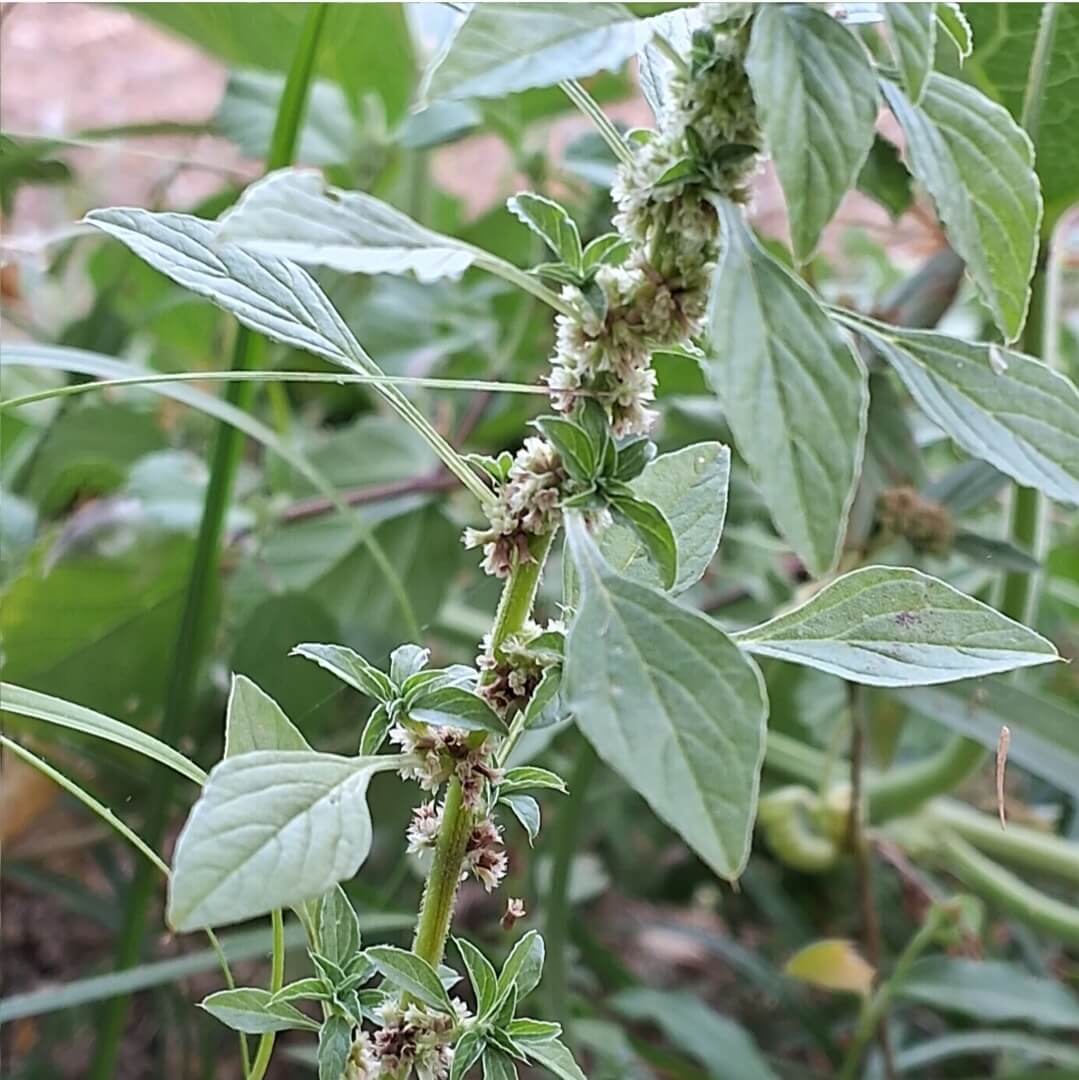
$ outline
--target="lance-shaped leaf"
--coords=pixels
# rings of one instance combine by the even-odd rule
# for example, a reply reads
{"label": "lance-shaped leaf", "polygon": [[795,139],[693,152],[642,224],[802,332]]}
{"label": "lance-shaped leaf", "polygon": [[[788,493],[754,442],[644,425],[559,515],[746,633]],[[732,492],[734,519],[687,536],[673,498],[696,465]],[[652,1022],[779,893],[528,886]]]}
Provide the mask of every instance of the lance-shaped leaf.
{"label": "lance-shaped leaf", "polygon": [[805,285],[764,251],[749,232],[737,207],[720,199],[724,249],[714,279],[709,312],[710,349],[709,370],[737,444],[781,533],[815,576],[825,574],[837,561],[862,456],[868,399],[866,374],[859,360]]}
{"label": "lance-shaped leaf", "polygon": [[879,98],[875,78],[865,48],[844,26],[818,8],[801,4],[765,4],[755,18],[746,64],[767,144],[786,198],[794,252],[799,261],[806,261],[816,248],[821,232],[856,179],[872,145]]}
{"label": "lance-shaped leaf", "polygon": [[474,5],[426,72],[420,94],[423,100],[501,97],[509,93],[554,85],[563,80],[582,78],[602,70],[614,70],[632,56],[648,37],[646,22],[637,19],[628,8],[618,3],[588,4],[538,3],[529,4],[487,3]]}
{"label": "lance-shaped leaf", "polygon": [[679,606],[659,592],[619,577],[605,562],[578,517],[567,514],[567,542],[581,585],[581,603],[567,641],[563,687],[567,704],[597,751],[722,878],[735,879],[745,865],[756,804],[763,747],[766,698],[759,672],[716,625],[698,612]]}
{"label": "lance-shaped leaf", "polygon": [[933,65],[937,26],[936,7],[933,3],[888,3],[883,6],[883,12],[888,28],[893,54],[896,59],[906,91],[912,103],[919,104]]}
{"label": "lance-shaped leaf", "polygon": [[736,634],[734,639],[748,651],[813,667],[858,683],[882,686],[910,686],[935,684],[1047,663],[1059,657],[1051,641],[940,580],[913,569],[878,566],[852,571],[829,584],[804,604],[761,625]]}
{"label": "lance-shaped leaf", "polygon": [[[674,532],[677,551],[677,576],[672,592],[678,595],[698,581],[712,560],[719,544],[726,512],[731,451],[720,443],[709,442],[697,444],[657,457],[628,485],[637,496],[660,509]],[[603,556],[613,569],[629,579],[643,584],[660,586],[662,576],[658,566],[650,557],[643,541],[631,527],[617,523],[603,532],[598,541]]]}
{"label": "lance-shaped leaf", "polygon": [[425,228],[397,209],[369,194],[328,187],[320,173],[284,168],[249,186],[236,205],[222,216],[218,225],[218,240],[307,265],[323,266],[347,273],[378,274],[414,274],[420,282],[458,278],[483,253],[460,241]]}
{"label": "lance-shaped leaf", "polygon": [[929,331],[902,330],[864,318],[844,314],[841,319],[867,338],[896,371],[919,406],[962,448],[1024,485],[1037,488],[1055,500],[1079,505],[1079,389],[1066,377],[1030,356],[994,344],[972,343]]}
{"label": "lance-shaped leaf", "polygon": [[534,193],[522,192],[507,199],[507,207],[513,215],[544,240],[552,252],[563,262],[578,273],[583,269],[583,255],[580,237],[576,224],[563,207],[552,200]]}
{"label": "lance-shaped leaf", "polygon": [[460,686],[435,683],[429,688],[423,687],[409,700],[408,710],[409,716],[416,721],[438,726],[449,726],[471,731],[486,731],[504,734],[506,730],[504,723],[485,700],[469,689]]}
{"label": "lance-shaped leaf", "polygon": [[970,86],[938,73],[930,74],[920,105],[913,105],[899,87],[885,80],[884,95],[905,133],[910,168],[932,196],[952,247],[963,258],[969,273],[1007,341],[1015,341],[1023,327],[1029,300],[1029,285],[1037,252],[1042,201],[1030,139],[1004,109]]}
{"label": "lance-shaped leaf", "polygon": [[177,930],[186,931],[242,921],[275,909],[292,907],[317,897],[355,874],[370,850],[371,824],[365,798],[368,781],[376,770],[392,767],[393,758],[349,758],[307,751],[256,751],[228,759],[215,766],[177,841],[169,890],[168,921]]}
{"label": "lance-shaped leaf", "polygon": [[609,505],[616,518],[630,525],[648,552],[650,560],[654,563],[660,572],[662,588],[670,590],[677,580],[677,546],[673,531],[664,514],[653,503],[631,496],[615,495],[610,498]]}
{"label": "lance-shaped leaf", "polygon": [[251,680],[242,675],[234,675],[227,706],[224,754],[226,758],[261,750],[285,750],[302,751],[311,749],[305,738],[291,722],[277,703]]}
{"label": "lance-shaped leaf", "polygon": [[348,964],[359,950],[361,943],[361,934],[358,919],[349,897],[339,885],[323,896],[319,905],[319,952],[327,959],[342,967]]}
{"label": "lance-shaped leaf", "polygon": [[360,692],[382,703],[386,703],[396,696],[394,688],[389,678],[352,649],[343,646],[312,643],[302,643],[293,648],[290,655],[301,656],[314,662]]}
{"label": "lance-shaped leaf", "polygon": [[217,992],[208,996],[200,1003],[200,1007],[230,1028],[248,1034],[260,1034],[294,1029],[312,1031],[318,1031],[319,1025],[286,1001],[271,1002],[272,995],[269,991],[259,988],[236,988]]}
{"label": "lance-shaped leaf", "polygon": [[390,945],[380,945],[368,949],[366,954],[377,970],[394,986],[406,992],[435,1010],[452,1015],[454,1011],[447,992],[434,968],[424,959],[411,952]]}

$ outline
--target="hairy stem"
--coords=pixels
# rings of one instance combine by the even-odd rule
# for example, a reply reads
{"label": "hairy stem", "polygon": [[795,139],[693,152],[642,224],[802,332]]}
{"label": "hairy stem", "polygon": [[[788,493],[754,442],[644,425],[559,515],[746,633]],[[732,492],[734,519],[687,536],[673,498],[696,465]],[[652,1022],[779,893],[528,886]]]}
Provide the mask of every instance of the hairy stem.
{"label": "hairy stem", "polygon": [[[189,577],[161,731],[162,740],[175,745],[194,709],[198,671],[211,633],[216,608],[218,565],[228,507],[243,446],[238,429],[222,424],[218,431],[194,557]],[[268,172],[289,164],[295,152],[313,74],[316,52],[327,11],[326,4],[313,4],[309,9],[279,104],[266,168]],[[115,968],[123,970],[136,962],[141,951],[148,908],[153,894],[154,879],[146,865],[139,865],[133,881],[115,958]],[[108,1080],[114,1075],[117,1055],[129,1005],[129,995],[114,998],[104,1010],[92,1065],[88,1074],[91,1080]],[[164,777],[155,790],[144,832],[152,847],[159,844],[171,811],[172,781]],[[232,367],[242,371],[256,366],[261,350],[261,339],[240,326],[235,342]],[[238,408],[249,408],[253,383],[231,383],[225,399]]]}
{"label": "hairy stem", "polygon": [[[461,781],[455,776],[449,782],[442,815],[442,822],[431,867],[426,881],[412,951],[434,966],[441,962],[451,925],[469,837],[474,823],[474,814],[465,806]],[[529,548],[531,558],[527,561],[518,560],[506,581],[491,633],[490,648],[494,656],[499,657],[501,647],[508,638],[522,629],[531,612],[542,573],[553,539],[553,534],[533,538]]]}

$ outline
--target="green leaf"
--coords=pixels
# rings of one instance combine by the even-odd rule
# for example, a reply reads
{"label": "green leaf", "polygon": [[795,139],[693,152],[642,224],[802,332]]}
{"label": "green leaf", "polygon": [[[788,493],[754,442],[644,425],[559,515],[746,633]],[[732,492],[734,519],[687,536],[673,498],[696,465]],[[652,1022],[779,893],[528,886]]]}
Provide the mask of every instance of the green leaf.
{"label": "green leaf", "polygon": [[454,1015],[454,1011],[447,992],[434,968],[425,960],[411,952],[389,945],[369,947],[366,954],[375,967],[391,984],[437,1011]]}
{"label": "green leaf", "polygon": [[978,741],[989,750],[996,750],[1001,727],[1007,725],[1011,730],[1008,761],[1079,797],[1079,711],[1064,701],[1044,693],[1034,693],[1006,678],[992,679],[937,688],[918,688],[893,692],[894,696],[908,709],[968,738]]}
{"label": "green leaf", "polygon": [[539,1042],[557,1038],[562,1032],[561,1024],[554,1022],[544,1021],[528,1018],[515,1018],[505,1030],[511,1038],[529,1039]]}
{"label": "green leaf", "polygon": [[544,768],[532,766],[523,766],[510,769],[505,773],[502,781],[498,784],[500,794],[508,794],[517,791],[537,789],[551,789],[566,794],[568,790],[562,778],[555,773]]}
{"label": "green leaf", "polygon": [[167,766],[197,784],[201,784],[207,776],[202,769],[177,751],[141,730],[79,705],[10,683],[0,683],[0,705],[3,711],[35,719],[100,738],[124,747]]}
{"label": "green leaf", "polygon": [[755,1080],[776,1080],[776,1076],[749,1034],[739,1024],[715,1011],[694,994],[682,991],[651,990],[642,987],[623,991],[615,996],[611,1004],[618,1014],[627,1019],[656,1025],[675,1049],[687,1054],[698,1062],[713,1080],[740,1080],[751,1077]]}
{"label": "green leaf", "polygon": [[526,730],[540,729],[557,723],[562,717],[562,712],[560,699],[561,673],[560,668],[548,668],[544,673],[525,710],[524,724]]}
{"label": "green leaf", "polygon": [[889,32],[893,52],[900,70],[904,87],[912,103],[919,104],[933,66],[937,24],[936,11],[934,3],[887,3],[882,9]]}
{"label": "green leaf", "polygon": [[483,1080],[517,1080],[518,1075],[516,1063],[509,1056],[499,1049],[488,1047],[483,1057]]}
{"label": "green leaf", "polygon": [[586,77],[602,70],[614,70],[632,56],[647,37],[647,28],[622,3],[584,4],[537,3],[533,4],[485,3],[473,7],[426,71],[420,91],[421,100],[501,97],[509,93],[554,85],[562,81]]}
{"label": "green leaf", "polygon": [[469,1070],[480,1058],[483,1054],[486,1046],[484,1036],[476,1031],[467,1031],[459,1040],[455,1046],[449,1080],[463,1080]]}
{"label": "green leaf", "polygon": [[616,517],[629,525],[647,550],[649,557],[659,570],[662,587],[668,590],[674,588],[678,575],[678,555],[676,539],[672,527],[661,510],[654,504],[646,500],[628,496],[614,496],[609,499],[609,504]]}
{"label": "green leaf", "polygon": [[238,988],[216,992],[208,996],[200,1003],[200,1007],[230,1028],[248,1034],[259,1034],[288,1030],[300,1030],[317,1031],[320,1026],[287,1002],[270,1003],[272,996],[269,991],[257,988]]}
{"label": "green leaf", "polygon": [[290,261],[266,256],[256,257],[251,252],[219,241],[214,223],[188,215],[172,213],[155,214],[145,210],[119,208],[90,211],[85,220],[124,243],[146,262],[184,287],[232,313],[244,325],[280,343],[312,353],[351,370],[371,371],[370,363],[339,314],[307,272]]}
{"label": "green leaf", "polygon": [[541,812],[538,802],[531,796],[518,793],[510,793],[499,797],[498,802],[508,807],[524,829],[531,845],[539,833],[541,826]]}
{"label": "green leaf", "polygon": [[597,455],[597,449],[589,435],[582,427],[573,421],[556,416],[543,416],[534,421],[535,426],[554,444],[569,475],[579,483],[586,484],[593,480],[598,473],[600,465]]}
{"label": "green leaf", "polygon": [[[217,132],[234,142],[247,157],[265,159],[268,155],[279,103],[285,83],[285,74],[254,70],[234,70],[229,73],[228,85],[212,120]],[[360,129],[341,86],[318,78],[311,83],[296,158],[312,166],[326,166],[345,163],[356,157],[361,147]]]}
{"label": "green leaf", "polygon": [[805,946],[789,959],[784,968],[785,974],[820,989],[845,992],[866,996],[871,993],[876,971],[861,955],[852,942],[842,939],[824,939]]}
{"label": "green leaf", "polygon": [[407,705],[417,700],[422,693],[428,693],[447,687],[454,687],[474,691],[478,680],[478,674],[475,669],[464,665],[456,664],[444,669],[429,669],[418,672],[406,678],[400,689],[401,694]]}
{"label": "green leaf", "polygon": [[390,656],[390,680],[395,687],[403,688],[407,681],[425,668],[430,658],[430,651],[416,644],[408,643],[400,646],[393,650]]}
{"label": "green leaf", "polygon": [[319,905],[319,952],[332,962],[344,967],[354,958],[361,946],[361,937],[358,919],[352,904],[344,890],[338,885],[321,898]]}
{"label": "green leaf", "polygon": [[1030,140],[1004,109],[965,84],[935,72],[929,78],[921,105],[913,106],[900,89],[885,80],[884,94],[905,135],[911,172],[928,188],[952,246],[961,257],[1007,342],[1017,339],[1025,322],[1043,207]]}
{"label": "green leaf", "polygon": [[928,331],[902,330],[860,317],[842,316],[843,321],[868,338],[895,370],[923,411],[967,452],[991,464],[1025,486],[1035,487],[1055,500],[1079,505],[1079,389],[1066,377],[1033,358],[1001,346],[968,342]]}
{"label": "green leaf", "polygon": [[176,930],[185,931],[237,922],[316,898],[356,873],[371,847],[371,824],[365,798],[368,781],[376,770],[392,767],[392,758],[349,758],[307,751],[256,751],[223,761],[214,768],[177,841],[169,890],[168,921]]}
{"label": "green leaf", "polygon": [[630,483],[637,478],[654,458],[656,453],[656,445],[646,438],[639,438],[617,449],[614,478],[624,483]]}
{"label": "green leaf", "polygon": [[541,978],[545,957],[545,946],[543,938],[534,930],[526,933],[514,946],[503,965],[498,977],[496,989],[498,1002],[504,1002],[511,989],[516,988],[518,1001],[523,1000],[538,984]]}
{"label": "green leaf", "polygon": [[[973,30],[975,50],[963,72],[965,78],[1020,120],[1028,97],[1033,95],[1031,136],[1036,147],[1036,167],[1045,201],[1044,233],[1048,234],[1062,213],[1079,200],[1079,143],[1073,135],[1079,120],[1079,101],[1075,92],[1075,64],[1079,42],[1079,9],[1073,4],[1054,4],[1050,14],[1045,3],[966,4],[965,13]],[[1040,24],[1048,16],[1055,20],[1045,52],[1036,55]],[[938,17],[944,16],[943,5],[938,5]]]}
{"label": "green leaf", "polygon": [[272,994],[270,1005],[275,1006],[281,1003],[288,1003],[299,1000],[330,1000],[332,995],[323,979],[316,977],[308,977],[293,982],[284,986],[278,991]]}
{"label": "green leaf", "polygon": [[343,1080],[351,1051],[353,1027],[352,1022],[335,1013],[324,1020],[319,1033],[318,1056],[318,1080]]}
{"label": "green leaf", "polygon": [[893,221],[897,219],[913,205],[912,183],[911,176],[902,162],[895,144],[877,134],[856,182],[857,189],[877,202],[887,210]]}
{"label": "green leaf", "polygon": [[700,613],[679,606],[656,591],[620,578],[606,565],[580,520],[569,514],[566,525],[569,551],[581,582],[582,600],[567,641],[564,693],[578,723],[597,751],[722,878],[738,877],[747,860],[764,746],[765,692],[759,672],[717,626]]}
{"label": "green leaf", "polygon": [[565,209],[555,201],[534,193],[523,192],[510,197],[506,204],[510,212],[541,238],[555,255],[569,267],[578,272],[583,271],[583,255],[580,236],[576,224]]}
{"label": "green leaf", "polygon": [[485,1018],[497,1000],[497,977],[494,969],[489,960],[467,939],[455,938],[454,941],[465,965],[476,1000],[478,1016]]}
{"label": "green leaf", "polygon": [[748,230],[737,207],[726,201],[719,202],[724,244],[710,300],[711,378],[738,446],[781,533],[814,576],[824,576],[837,562],[862,458],[868,399],[866,374],[860,361],[802,282],[765,252]]}
{"label": "green leaf", "polygon": [[[909,1046],[896,1055],[896,1066],[912,1076],[925,1075],[926,1069],[940,1062],[954,1058],[969,1057],[983,1059],[987,1056],[1014,1053],[1027,1060],[1052,1062],[1063,1067],[1068,1071],[1034,1074],[1025,1080],[1069,1080],[1079,1068],[1079,1052],[1071,1045],[1061,1041],[1035,1037],[1022,1032],[994,1029],[981,1031],[970,1031],[944,1035]],[[1024,1075],[1011,1074],[1010,1080],[1024,1080]]]}
{"label": "green leaf", "polygon": [[233,675],[226,713],[225,742],[224,758],[256,751],[286,750],[295,751],[311,750],[310,745],[273,699],[249,679],[242,675]]}
{"label": "green leaf", "polygon": [[349,273],[372,274],[412,274],[423,283],[457,278],[483,254],[465,243],[423,227],[396,208],[368,194],[329,187],[319,173],[284,168],[249,186],[234,207],[220,218],[217,240],[270,256]]}
{"label": "green leaf", "polygon": [[595,238],[587,244],[583,251],[582,268],[586,273],[602,265],[620,265],[630,253],[633,247],[632,243],[624,239],[617,233],[606,233]]}
{"label": "green leaf", "polygon": [[[392,119],[406,112],[413,88],[413,54],[410,30],[404,11],[394,5],[377,4],[329,7],[315,62],[315,73],[340,85],[352,102],[372,93],[381,99]],[[230,65],[277,72],[288,72],[306,12],[302,6],[282,3],[253,6],[219,3],[186,6],[169,3],[130,4],[131,9],[139,18],[148,19],[192,41]]]}
{"label": "green leaf", "polygon": [[376,668],[353,650],[343,646],[308,643],[304,643],[294,647],[290,655],[301,656],[313,661],[353,688],[381,703],[387,703],[396,696],[393,686],[386,674]]}
{"label": "green leaf", "polygon": [[816,7],[792,4],[763,5],[753,22],[752,37],[746,65],[764,134],[787,202],[794,253],[799,262],[806,262],[815,251],[822,229],[832,217],[845,193],[853,186],[872,145],[879,98],[873,71],[863,45],[841,24]]}
{"label": "green leaf", "polygon": [[[699,580],[715,555],[722,530],[726,511],[731,451],[720,443],[708,442],[693,445],[655,458],[629,486],[637,496],[657,506],[670,524],[676,540],[678,576],[672,592],[681,593]],[[611,567],[630,580],[643,584],[659,586],[662,574],[649,557],[644,543],[629,526],[615,524],[601,535],[598,542],[602,554]]]}
{"label": "green leaf", "polygon": [[1079,998],[1058,982],[1030,974],[1017,965],[1001,962],[977,961],[956,957],[938,955],[919,959],[897,986],[897,996],[946,1012],[967,1015],[983,1023],[1023,1023],[1048,1030],[1079,1031]]}
{"label": "green leaf", "polygon": [[191,555],[189,540],[173,537],[166,540],[139,542],[111,558],[74,550],[53,563],[48,540],[39,543],[0,597],[0,636],[3,640],[3,667],[6,680],[51,694],[132,723],[150,723],[158,710],[172,659],[170,652],[181,611]]}
{"label": "green leaf", "polygon": [[853,571],[833,581],[800,606],[761,625],[734,635],[739,645],[753,653],[802,664],[863,684],[885,686],[929,685],[1046,663],[1059,658],[1051,641],[937,579],[913,569],[876,566]]}
{"label": "green leaf", "polygon": [[520,1045],[530,1060],[542,1066],[562,1080],[586,1080],[585,1074],[581,1070],[574,1059],[571,1051],[558,1039],[539,1041],[521,1039]]}
{"label": "green leaf", "polygon": [[449,726],[472,731],[486,731],[502,734],[506,732],[505,724],[484,699],[469,689],[451,685],[436,686],[430,690],[424,689],[409,703],[409,716],[414,720],[438,726]]}
{"label": "green leaf", "polygon": [[936,17],[942,29],[955,46],[960,64],[971,55],[973,44],[973,36],[971,26],[959,2],[939,2],[935,4]]}

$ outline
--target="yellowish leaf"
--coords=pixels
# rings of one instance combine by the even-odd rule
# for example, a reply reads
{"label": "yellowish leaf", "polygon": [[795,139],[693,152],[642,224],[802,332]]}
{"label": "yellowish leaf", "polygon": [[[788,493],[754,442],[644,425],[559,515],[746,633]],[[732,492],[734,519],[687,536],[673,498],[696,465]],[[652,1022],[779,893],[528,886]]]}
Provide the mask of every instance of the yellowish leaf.
{"label": "yellowish leaf", "polygon": [[870,992],[875,976],[875,970],[861,955],[852,942],[842,939],[826,939],[811,944],[796,953],[786,964],[785,971],[788,975],[814,986],[828,990],[843,991],[865,995]]}

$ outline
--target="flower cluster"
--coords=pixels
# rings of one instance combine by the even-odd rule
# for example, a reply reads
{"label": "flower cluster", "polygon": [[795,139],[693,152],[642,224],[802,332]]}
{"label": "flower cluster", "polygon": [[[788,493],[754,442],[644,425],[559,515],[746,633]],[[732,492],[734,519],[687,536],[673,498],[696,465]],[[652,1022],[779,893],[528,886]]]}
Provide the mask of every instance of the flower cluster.
{"label": "flower cluster", "polygon": [[902,536],[918,551],[945,556],[951,549],[955,536],[955,526],[952,514],[947,507],[924,497],[913,487],[902,486],[887,489],[878,496],[876,511],[877,521],[882,533],[889,537]]}
{"label": "flower cluster", "polygon": [[389,740],[400,748],[408,759],[399,771],[403,779],[416,781],[425,791],[434,791],[455,775],[462,784],[465,806],[472,811],[481,807],[485,782],[497,783],[502,773],[488,762],[494,749],[489,738],[473,746],[475,733],[452,727],[437,727],[408,721],[394,725],[389,732]]}
{"label": "flower cluster", "polygon": [[556,347],[549,380],[556,409],[569,411],[576,391],[586,388],[596,393],[608,409],[616,435],[646,434],[656,415],[648,406],[654,397],[655,377],[650,365],[652,350],[684,343],[702,328],[710,274],[718,249],[718,219],[711,200],[716,195],[744,201],[747,182],[755,166],[760,137],[755,106],[744,64],[746,39],[741,27],[722,23],[694,34],[691,64],[672,78],[659,130],[637,151],[632,162],[621,167],[611,194],[618,206],[613,225],[634,246],[623,266],[602,268],[595,280],[606,300],[606,315],[601,320],[575,289],[567,288],[564,296],[576,304],[577,316],[559,316]]}
{"label": "flower cluster", "polygon": [[[562,295],[574,312],[556,317],[556,344],[547,381],[555,410],[570,413],[583,390],[603,403],[616,437],[646,434],[654,426],[656,377],[650,361],[654,349],[688,344],[703,328],[711,272],[718,253],[718,216],[712,200],[718,196],[743,201],[747,182],[756,166],[761,135],[745,63],[748,36],[743,14],[724,4],[694,35],[689,62],[671,78],[656,130],[644,144],[636,143],[633,161],[621,166],[612,192],[618,210],[612,222],[631,250],[621,265],[601,265],[588,289],[565,284]],[[516,457],[485,530],[466,530],[467,547],[483,546],[485,572],[504,578],[517,560],[530,560],[529,538],[553,531],[559,525],[559,506],[566,477],[555,448],[540,438],[529,438]]]}
{"label": "flower cluster", "polygon": [[[471,873],[489,893],[500,885],[508,869],[508,861],[502,839],[502,830],[488,814],[476,820],[471,829],[467,843],[462,877],[464,881]],[[436,846],[443,819],[443,807],[430,800],[415,809],[407,833],[409,853],[419,853],[431,850]]]}
{"label": "flower cluster", "polygon": [[454,998],[455,1016],[431,1012],[416,1004],[404,1005],[399,999],[392,999],[375,1010],[381,1027],[371,1036],[359,1030],[355,1036],[345,1074],[345,1080],[367,1080],[413,1074],[421,1080],[447,1080],[452,1067],[454,1052],[451,1043],[460,1025],[469,1014],[462,1002]]}
{"label": "flower cluster", "polygon": [[560,620],[550,620],[544,628],[529,620],[521,631],[503,642],[496,656],[487,635],[475,664],[485,674],[478,691],[500,716],[507,716],[528,703],[547,668],[560,663],[560,653],[546,650],[541,647],[541,640],[548,635],[561,638],[566,629]]}

